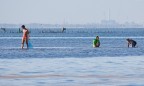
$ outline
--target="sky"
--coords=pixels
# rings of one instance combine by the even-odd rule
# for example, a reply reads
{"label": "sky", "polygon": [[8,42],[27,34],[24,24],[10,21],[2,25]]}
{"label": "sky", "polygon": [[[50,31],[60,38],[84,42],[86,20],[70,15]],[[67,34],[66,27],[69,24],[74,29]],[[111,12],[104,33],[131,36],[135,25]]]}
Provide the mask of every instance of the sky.
{"label": "sky", "polygon": [[142,24],[144,23],[144,0],[0,0],[0,23],[20,24],[24,23],[25,24],[34,23],[53,24],[81,24],[94,23],[98,23],[102,20],[104,20],[109,19],[109,13],[110,15],[110,19],[118,21],[119,23],[130,22],[134,22]]}

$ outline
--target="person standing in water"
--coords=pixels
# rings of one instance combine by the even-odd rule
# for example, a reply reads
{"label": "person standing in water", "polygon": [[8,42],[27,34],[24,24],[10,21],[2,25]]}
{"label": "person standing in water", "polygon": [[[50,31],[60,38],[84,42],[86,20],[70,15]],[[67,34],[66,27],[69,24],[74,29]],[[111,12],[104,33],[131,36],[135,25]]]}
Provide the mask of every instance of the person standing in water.
{"label": "person standing in water", "polygon": [[23,25],[21,26],[23,34],[22,40],[22,44],[21,47],[23,50],[24,46],[25,41],[28,49],[28,44],[29,36],[29,32],[27,28],[25,28],[25,25]]}
{"label": "person standing in water", "polygon": [[137,42],[131,39],[126,39],[128,42],[128,46],[129,48],[131,44],[133,46],[131,47],[136,47]]}
{"label": "person standing in water", "polygon": [[96,39],[93,40],[93,47],[95,48],[100,46],[100,43],[99,36],[96,36]]}

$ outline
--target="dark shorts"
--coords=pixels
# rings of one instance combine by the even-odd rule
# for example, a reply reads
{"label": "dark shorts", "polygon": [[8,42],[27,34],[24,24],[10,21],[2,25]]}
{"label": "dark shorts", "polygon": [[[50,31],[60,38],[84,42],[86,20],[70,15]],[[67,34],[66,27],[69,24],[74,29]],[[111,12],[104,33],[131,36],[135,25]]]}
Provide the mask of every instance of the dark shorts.
{"label": "dark shorts", "polygon": [[134,41],[132,43],[132,47],[135,47],[137,43]]}
{"label": "dark shorts", "polygon": [[100,46],[100,42],[99,41],[96,45],[96,47],[99,47]]}

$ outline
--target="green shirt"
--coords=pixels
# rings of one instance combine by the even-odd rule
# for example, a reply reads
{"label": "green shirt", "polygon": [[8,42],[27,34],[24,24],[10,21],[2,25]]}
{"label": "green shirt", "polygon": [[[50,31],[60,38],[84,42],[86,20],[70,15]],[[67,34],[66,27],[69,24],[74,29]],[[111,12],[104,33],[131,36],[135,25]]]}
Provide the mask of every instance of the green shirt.
{"label": "green shirt", "polygon": [[96,39],[94,39],[93,42],[93,47],[99,47],[100,45],[100,40]]}
{"label": "green shirt", "polygon": [[99,43],[101,42],[97,39],[94,39],[93,41],[93,45],[97,45],[95,44]]}

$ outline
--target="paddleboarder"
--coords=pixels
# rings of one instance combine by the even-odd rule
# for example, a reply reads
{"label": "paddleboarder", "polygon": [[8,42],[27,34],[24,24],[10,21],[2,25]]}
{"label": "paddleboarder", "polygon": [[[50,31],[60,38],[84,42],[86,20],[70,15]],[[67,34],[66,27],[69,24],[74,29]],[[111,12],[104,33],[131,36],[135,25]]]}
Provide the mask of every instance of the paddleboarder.
{"label": "paddleboarder", "polygon": [[21,26],[23,34],[22,40],[22,44],[21,47],[23,50],[24,46],[25,41],[28,49],[28,44],[29,36],[29,32],[27,28],[26,29],[25,25],[23,25]]}

